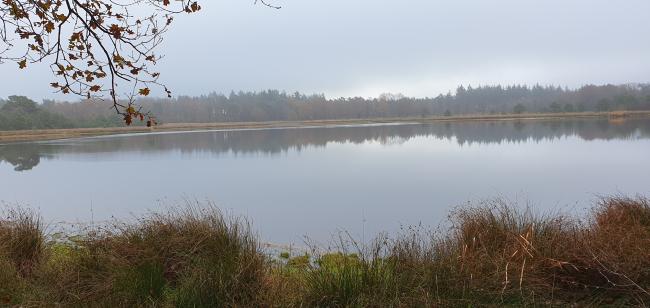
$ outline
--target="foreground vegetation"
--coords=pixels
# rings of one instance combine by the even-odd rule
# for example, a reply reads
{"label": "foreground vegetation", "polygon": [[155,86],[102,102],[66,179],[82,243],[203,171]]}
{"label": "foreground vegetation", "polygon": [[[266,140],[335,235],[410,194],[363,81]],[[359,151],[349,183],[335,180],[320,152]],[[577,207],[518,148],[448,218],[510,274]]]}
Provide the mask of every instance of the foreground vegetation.
{"label": "foreground vegetation", "polygon": [[264,306],[394,306],[547,305],[645,305],[650,301],[650,203],[647,199],[608,198],[600,201],[584,220],[561,215],[541,216],[498,200],[456,209],[450,217],[450,227],[442,231],[429,231],[415,228],[394,237],[381,237],[368,246],[361,247],[349,239],[342,239],[337,250],[293,256],[283,252],[276,256],[264,251],[246,221],[225,217],[213,207],[188,207],[182,210],[148,216],[133,223],[118,223],[84,232],[82,236],[59,238],[44,234],[43,224],[36,214],[23,210],[8,210],[0,225],[0,304],[22,306],[62,305],[67,306],[167,306],[197,307]]}

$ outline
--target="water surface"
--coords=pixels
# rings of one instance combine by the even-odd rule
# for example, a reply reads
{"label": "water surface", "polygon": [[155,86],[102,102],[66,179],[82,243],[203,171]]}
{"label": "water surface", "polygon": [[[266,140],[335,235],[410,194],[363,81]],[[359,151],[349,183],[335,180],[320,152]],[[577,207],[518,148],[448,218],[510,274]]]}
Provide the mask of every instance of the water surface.
{"label": "water surface", "polygon": [[499,197],[528,203],[541,210],[560,209],[581,210],[599,195],[616,194],[650,194],[650,119],[632,119],[621,123],[611,123],[606,120],[507,121],[250,130],[231,130],[113,136],[0,145],[0,199],[9,204],[20,204],[39,209],[47,221],[101,221],[113,217],[124,218],[188,199],[211,200],[226,211],[249,217],[265,240],[280,243],[301,242],[303,234],[322,242],[338,230],[347,230],[359,238],[370,237],[380,231],[396,232],[403,225],[419,224],[436,225],[446,217],[452,207],[470,201]]}

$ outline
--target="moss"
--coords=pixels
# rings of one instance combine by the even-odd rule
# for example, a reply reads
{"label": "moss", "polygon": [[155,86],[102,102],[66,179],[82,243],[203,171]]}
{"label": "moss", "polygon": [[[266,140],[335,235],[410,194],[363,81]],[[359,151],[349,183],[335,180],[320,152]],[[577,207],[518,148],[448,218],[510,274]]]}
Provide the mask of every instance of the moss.
{"label": "moss", "polygon": [[287,267],[291,268],[304,270],[310,267],[311,265],[311,257],[307,254],[305,254],[305,255],[293,257],[288,260],[287,263]]}

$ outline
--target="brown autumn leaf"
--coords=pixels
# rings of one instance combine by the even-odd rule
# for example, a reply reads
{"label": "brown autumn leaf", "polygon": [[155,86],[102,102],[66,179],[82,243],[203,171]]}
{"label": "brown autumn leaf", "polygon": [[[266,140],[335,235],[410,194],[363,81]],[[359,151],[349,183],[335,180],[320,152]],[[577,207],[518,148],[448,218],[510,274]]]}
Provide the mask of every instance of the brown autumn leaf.
{"label": "brown autumn leaf", "polygon": [[148,96],[150,93],[150,89],[148,88],[141,88],[143,89],[139,89],[139,94],[143,96]]}
{"label": "brown autumn leaf", "polygon": [[26,59],[24,59],[18,62],[18,64],[20,69],[22,69],[26,68],[27,64],[27,63]]}
{"label": "brown autumn leaf", "polygon": [[109,29],[109,31],[114,38],[116,39],[120,39],[122,31],[122,28],[116,24],[112,24]]}
{"label": "brown autumn leaf", "polygon": [[45,25],[45,29],[48,33],[52,33],[55,27],[54,23],[50,21],[48,21]]}

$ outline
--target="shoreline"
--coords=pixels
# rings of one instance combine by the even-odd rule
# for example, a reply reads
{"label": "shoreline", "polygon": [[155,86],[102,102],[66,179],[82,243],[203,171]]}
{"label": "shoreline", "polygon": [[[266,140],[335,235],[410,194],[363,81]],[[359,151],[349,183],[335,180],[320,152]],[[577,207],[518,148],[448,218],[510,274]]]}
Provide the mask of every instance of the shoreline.
{"label": "shoreline", "polygon": [[298,128],[302,127],[323,126],[357,125],[401,123],[416,123],[421,124],[447,122],[480,121],[514,121],[551,120],[593,118],[608,118],[617,117],[613,120],[620,121],[630,117],[634,118],[645,117],[650,117],[650,111],[627,111],[623,113],[601,112],[555,113],[538,113],[495,115],[470,115],[423,117],[400,117],[356,119],[311,120],[297,121],[234,122],[204,123],[169,123],[150,128],[142,126],[120,127],[56,129],[32,130],[0,131],[0,143],[5,143],[54,140],[111,135],[159,132],[175,132],[201,130],[236,129]]}

